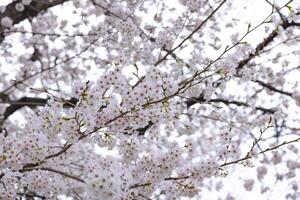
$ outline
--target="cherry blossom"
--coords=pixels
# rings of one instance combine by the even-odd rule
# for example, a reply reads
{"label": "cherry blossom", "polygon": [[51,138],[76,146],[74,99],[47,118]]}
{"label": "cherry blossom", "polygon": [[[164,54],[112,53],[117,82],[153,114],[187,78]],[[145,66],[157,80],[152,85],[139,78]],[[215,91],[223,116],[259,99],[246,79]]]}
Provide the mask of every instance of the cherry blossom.
{"label": "cherry blossom", "polygon": [[[1,4],[0,15],[0,198],[5,200],[24,199],[84,199],[91,200],[110,199],[114,200],[173,199],[238,199],[242,195],[254,195],[260,199],[274,198],[300,199],[299,180],[300,164],[298,159],[300,136],[299,107],[300,103],[299,86],[299,50],[300,4],[295,0],[273,2],[269,1],[199,0],[160,1],[150,0],[46,0],[17,0]],[[241,187],[236,189],[231,186],[232,182]],[[279,188],[284,186],[286,190],[282,192]],[[258,12],[260,5],[264,11]]]}

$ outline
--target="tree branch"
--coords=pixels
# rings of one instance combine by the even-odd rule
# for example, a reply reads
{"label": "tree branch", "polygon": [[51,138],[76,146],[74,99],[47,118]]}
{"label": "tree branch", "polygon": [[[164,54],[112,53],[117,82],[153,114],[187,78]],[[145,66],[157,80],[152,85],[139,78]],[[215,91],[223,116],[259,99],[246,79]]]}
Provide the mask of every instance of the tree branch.
{"label": "tree branch", "polygon": [[165,60],[166,60],[166,58],[176,50],[182,46],[185,42],[191,38],[192,38],[192,36],[202,28],[213,16],[223,5],[228,0],[223,0],[218,6],[218,7],[213,10],[213,12],[206,17],[205,20],[202,21],[199,26],[195,29],[185,38],[175,47],[173,48],[169,51],[166,51],[168,52],[153,65],[156,66],[158,65]]}
{"label": "tree branch", "polygon": [[[49,99],[34,97],[23,97],[16,101],[14,101],[0,102],[1,103],[7,103],[11,105],[7,107],[3,115],[3,118],[1,119],[5,120],[11,115],[18,110],[25,106],[27,106],[31,108],[34,108],[38,106],[44,106],[48,103],[47,102]],[[64,103],[63,107],[72,107],[72,104],[76,105],[76,104],[78,100],[75,98],[72,98],[66,102],[71,102],[69,103]]]}
{"label": "tree branch", "polygon": [[[24,12],[20,12],[15,9],[16,4],[21,2],[21,0],[16,0],[6,6],[4,13],[0,13],[0,20],[1,22],[2,18],[7,17],[11,18],[13,20],[13,24],[17,24],[26,19],[29,19],[36,16],[41,13],[54,6],[65,3],[66,2],[70,0],[42,0],[44,1],[38,0],[32,0],[31,4],[27,6],[25,6]],[[0,44],[2,43],[5,37],[4,30],[5,29],[0,23]]]}
{"label": "tree branch", "polygon": [[[234,100],[229,100],[218,98],[214,99],[211,99],[206,102],[211,103],[222,103],[226,105],[233,105],[246,107],[250,107],[250,105],[248,103]],[[188,107],[189,107],[197,103],[204,103],[206,101],[203,96],[202,93],[199,97],[195,98],[190,98],[185,102],[187,106]],[[254,109],[257,110],[262,111],[264,113],[268,113],[272,114],[277,111],[275,109],[271,109],[258,106]]]}
{"label": "tree branch", "polygon": [[270,85],[259,80],[255,80],[257,81],[253,81],[264,87],[272,91],[278,92],[278,93],[286,95],[292,97],[292,93],[291,92],[287,92],[283,90],[278,89],[273,86]]}
{"label": "tree branch", "polygon": [[[259,43],[256,47],[254,53],[250,53],[248,57],[240,61],[237,67],[236,68],[237,72],[238,72],[245,66],[249,63],[249,61],[256,57],[259,53],[275,39],[280,33],[277,26],[261,43]],[[291,22],[285,21],[281,21],[283,22],[279,25],[284,29],[282,30],[285,30],[290,27],[295,26],[299,26],[300,24],[293,21]]]}
{"label": "tree branch", "polygon": [[37,168],[25,168],[20,170],[20,172],[26,172],[34,170],[41,170],[48,171],[59,174],[66,177],[70,178],[83,183],[87,183],[84,180],[78,177],[67,173],[62,171],[57,170],[52,168],[46,167],[41,167]]}

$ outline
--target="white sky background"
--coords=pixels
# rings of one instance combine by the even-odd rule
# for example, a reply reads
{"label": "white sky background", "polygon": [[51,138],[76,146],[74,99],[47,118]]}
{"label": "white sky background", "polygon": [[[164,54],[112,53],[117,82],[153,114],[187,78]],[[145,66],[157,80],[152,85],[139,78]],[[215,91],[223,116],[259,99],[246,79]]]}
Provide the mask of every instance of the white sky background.
{"label": "white sky background", "polygon": [[[284,199],[285,192],[281,192],[287,190],[291,187],[285,182],[280,182],[275,185],[272,192],[268,191],[265,196],[260,196],[260,184],[256,181],[254,188],[251,192],[245,192],[242,179],[241,181],[239,177],[247,178],[256,177],[256,168],[252,168],[252,169],[239,166],[236,166],[236,170],[225,178],[224,188],[221,192],[217,192],[213,189],[210,191],[204,191],[203,199],[208,200],[214,200],[219,198],[223,199],[227,194],[229,192],[235,197],[240,200],[246,200],[251,199],[255,200],[270,199],[270,200],[277,199]],[[233,0],[233,6],[229,18],[233,17],[245,22],[245,24],[234,28],[231,33],[238,32],[242,34],[246,32],[248,24],[249,22],[254,26],[260,23],[271,11],[271,7],[263,0]],[[252,43],[258,43],[263,39],[262,35],[265,29],[261,28],[248,35],[246,40]],[[80,20],[80,16],[77,14],[73,14],[64,8],[63,15],[59,16],[69,21]],[[223,37],[221,39],[223,44],[230,44],[230,38],[231,32],[227,31],[221,33]],[[276,170],[281,171],[272,166],[267,169],[273,171],[272,173],[268,172],[267,176],[264,181],[268,180],[271,184],[275,180],[272,176]],[[298,54],[298,58],[293,55],[291,58],[290,62],[294,63],[293,66],[300,65],[300,58]],[[279,50],[286,53],[296,50],[289,47],[283,47]],[[299,72],[289,76],[295,80],[299,79],[300,74]],[[176,5],[174,0],[164,0],[165,3],[170,3],[170,7]],[[228,91],[234,93],[239,89],[237,85],[232,84],[232,91]],[[0,0],[0,5],[5,5],[11,2],[11,0]],[[62,13],[61,7],[59,6],[52,9]],[[218,55],[214,49],[211,53],[212,56],[217,57]],[[95,75],[96,71],[92,70],[90,72],[90,77]],[[20,121],[21,115],[15,115],[16,120]],[[13,72],[13,66],[6,69],[9,72]],[[286,1],[278,0],[277,3],[286,3]],[[300,1],[297,0],[295,4],[300,5]],[[277,70],[281,70],[280,65]],[[226,19],[220,19],[226,22]],[[16,51],[20,51],[20,49],[16,49]],[[0,63],[2,62],[0,57]]]}

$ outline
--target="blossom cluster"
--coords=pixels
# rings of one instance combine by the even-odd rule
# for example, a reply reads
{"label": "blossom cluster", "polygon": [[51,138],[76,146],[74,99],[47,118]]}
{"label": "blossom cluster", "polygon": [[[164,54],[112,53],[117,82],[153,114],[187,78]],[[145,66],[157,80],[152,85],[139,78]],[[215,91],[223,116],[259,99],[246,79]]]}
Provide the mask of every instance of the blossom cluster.
{"label": "blossom cluster", "polygon": [[[300,54],[296,43],[300,41],[296,27],[300,26],[297,4],[292,2],[282,5],[265,2],[271,11],[256,24],[251,24],[232,9],[241,6],[239,1],[217,0],[208,1],[200,0],[159,1],[149,0],[83,0],[63,1],[15,0],[0,9],[0,199],[8,200],[21,199],[55,199],[63,198],[97,200],[101,199],[124,200],[200,198],[207,193],[217,192],[215,199],[224,191],[228,194],[219,198],[230,200],[241,194],[239,189],[228,188],[227,180],[236,174],[238,184],[244,192],[260,193],[263,198],[271,196],[274,189],[271,183],[284,184],[288,189],[284,195],[286,199],[296,199],[300,197],[298,180],[300,165],[298,160],[299,146],[293,144],[299,141],[299,107],[300,103],[299,86],[299,67],[294,58]],[[258,1],[251,0],[243,5],[243,11],[252,13]],[[249,36],[256,32],[263,37],[254,40]]]}

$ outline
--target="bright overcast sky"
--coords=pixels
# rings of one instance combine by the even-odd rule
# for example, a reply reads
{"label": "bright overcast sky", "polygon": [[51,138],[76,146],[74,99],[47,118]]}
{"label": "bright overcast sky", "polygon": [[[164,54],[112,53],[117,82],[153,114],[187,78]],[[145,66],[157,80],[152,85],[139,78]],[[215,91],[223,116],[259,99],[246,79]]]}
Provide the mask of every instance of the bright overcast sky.
{"label": "bright overcast sky", "polygon": [[[233,174],[227,177],[224,186],[226,193],[217,192],[213,189],[210,191],[205,191],[205,200],[212,200],[216,199],[216,196],[221,197],[227,194],[227,192],[231,192],[237,199],[242,200],[246,200],[250,199],[257,200],[265,199],[269,198],[270,200],[277,199],[284,199],[283,193],[280,191],[285,190],[289,187],[285,182],[280,183],[276,183],[274,187],[272,192],[267,192],[267,196],[258,196],[260,188],[260,185],[256,183],[253,190],[250,192],[245,192],[243,185],[243,181],[238,178],[240,176],[244,178],[248,177],[249,178],[256,176],[255,168],[251,169],[240,166],[235,166],[240,169]],[[233,4],[234,12],[230,13],[230,18],[237,18],[246,23],[238,27],[233,31],[239,30],[243,34],[247,29],[247,24],[250,23],[254,25],[259,24],[271,11],[271,7],[267,4],[265,0],[232,0]],[[259,29],[247,37],[247,41],[248,40],[255,43],[259,43],[262,39],[261,35],[264,31],[264,29]],[[62,14],[62,18],[69,20],[74,20],[74,14],[70,11],[69,13],[64,6],[64,10]],[[224,43],[230,42],[230,36],[231,32],[227,32],[222,33],[222,39]],[[296,60],[294,55],[292,62],[293,62],[295,66],[300,64],[300,57],[296,58]],[[7,0],[1,0],[0,5],[4,6],[13,1]],[[173,0],[162,0],[171,5],[172,6],[176,5]],[[268,173],[267,178],[271,181],[269,182],[274,182],[274,177],[270,177],[273,173]],[[54,8],[57,12],[62,12],[60,6],[56,6],[58,7]],[[286,47],[283,51],[289,52],[293,50]],[[296,73],[293,78],[297,79],[300,75]],[[299,0],[295,1],[299,6],[300,2]],[[286,1],[280,0],[281,3],[286,3]],[[272,170],[276,171],[275,166]],[[234,87],[233,89],[234,93],[235,91]],[[213,54],[214,52],[210,52]]]}

